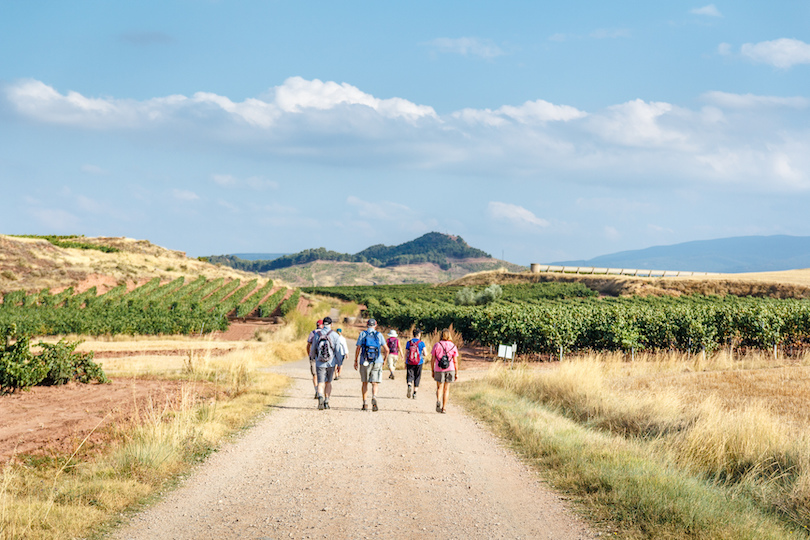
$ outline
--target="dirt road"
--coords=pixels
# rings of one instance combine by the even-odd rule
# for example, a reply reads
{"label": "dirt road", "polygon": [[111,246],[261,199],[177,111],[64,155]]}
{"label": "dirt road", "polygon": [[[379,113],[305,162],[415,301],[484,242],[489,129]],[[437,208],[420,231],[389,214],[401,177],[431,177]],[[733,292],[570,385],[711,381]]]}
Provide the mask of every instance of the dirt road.
{"label": "dirt road", "polygon": [[307,361],[275,368],[295,379],[288,398],[247,433],[212,456],[195,474],[157,506],[139,515],[113,536],[120,539],[177,539],[384,538],[579,539],[593,536],[568,510],[561,499],[546,489],[533,473],[510,452],[501,447],[493,436],[451,403],[448,414],[435,413],[435,384],[425,376],[416,399],[406,399],[404,372],[398,372],[396,380],[382,380],[378,412],[360,411],[360,380],[348,359],[344,375],[334,386],[330,410],[318,411]]}

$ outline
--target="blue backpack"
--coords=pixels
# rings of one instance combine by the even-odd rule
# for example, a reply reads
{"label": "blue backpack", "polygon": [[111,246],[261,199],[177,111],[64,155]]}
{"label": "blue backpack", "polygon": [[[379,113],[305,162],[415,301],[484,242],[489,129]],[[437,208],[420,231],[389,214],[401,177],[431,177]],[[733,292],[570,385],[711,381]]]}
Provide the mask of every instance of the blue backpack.
{"label": "blue backpack", "polygon": [[[379,356],[380,352],[381,342],[379,338],[380,334],[376,331],[367,331],[364,337],[361,350],[364,358],[370,362],[375,362]],[[369,344],[369,338],[373,335],[373,344]]]}

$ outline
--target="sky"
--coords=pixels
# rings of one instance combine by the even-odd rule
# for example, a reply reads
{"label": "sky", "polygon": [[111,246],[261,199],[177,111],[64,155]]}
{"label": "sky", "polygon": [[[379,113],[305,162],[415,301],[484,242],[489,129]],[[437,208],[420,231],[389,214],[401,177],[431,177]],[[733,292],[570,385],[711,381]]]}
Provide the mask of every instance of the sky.
{"label": "sky", "polygon": [[433,230],[461,236],[471,245],[518,264],[546,263],[695,240],[754,235],[810,235],[810,3],[805,1],[665,2],[408,1],[141,0],[137,2],[10,0],[0,5],[0,233],[120,236],[142,239],[195,256],[247,252],[294,252],[317,246],[353,254],[373,244],[396,245]]}

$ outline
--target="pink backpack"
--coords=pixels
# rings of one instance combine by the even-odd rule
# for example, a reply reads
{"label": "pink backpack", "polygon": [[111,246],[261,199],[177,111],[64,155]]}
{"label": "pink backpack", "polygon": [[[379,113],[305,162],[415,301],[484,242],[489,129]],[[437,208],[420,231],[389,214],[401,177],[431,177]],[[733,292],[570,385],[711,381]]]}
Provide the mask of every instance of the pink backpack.
{"label": "pink backpack", "polygon": [[399,342],[397,338],[392,336],[392,337],[387,338],[387,345],[391,354],[398,354],[399,352]]}

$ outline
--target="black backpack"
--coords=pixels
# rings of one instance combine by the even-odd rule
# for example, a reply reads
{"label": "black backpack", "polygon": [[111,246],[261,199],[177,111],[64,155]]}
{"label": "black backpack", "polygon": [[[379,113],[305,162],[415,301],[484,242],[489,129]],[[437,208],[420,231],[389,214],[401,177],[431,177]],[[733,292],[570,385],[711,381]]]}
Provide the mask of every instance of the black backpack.
{"label": "black backpack", "polygon": [[443,355],[439,358],[438,363],[438,367],[443,370],[449,368],[450,364],[450,359],[444,346],[440,343],[443,353]]}

